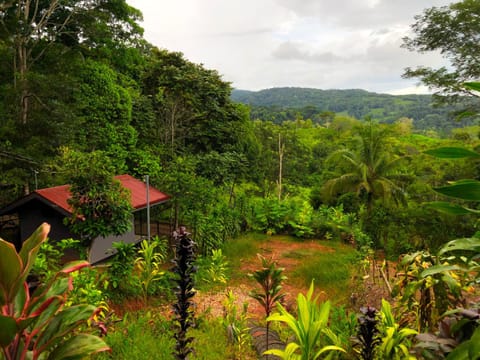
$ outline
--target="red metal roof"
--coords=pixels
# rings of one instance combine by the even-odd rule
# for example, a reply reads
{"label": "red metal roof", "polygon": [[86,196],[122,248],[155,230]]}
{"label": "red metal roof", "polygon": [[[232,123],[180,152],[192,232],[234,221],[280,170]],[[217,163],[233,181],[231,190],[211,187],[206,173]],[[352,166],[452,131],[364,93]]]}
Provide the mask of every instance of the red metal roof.
{"label": "red metal roof", "polygon": [[[123,187],[129,189],[131,193],[131,205],[136,210],[144,208],[147,206],[146,192],[146,184],[143,182],[129,175],[119,175],[114,178],[120,181]],[[67,201],[70,197],[69,185],[64,185],[37,190],[34,192],[66,211],[72,214],[72,210]],[[153,205],[167,201],[171,197],[168,195],[163,193],[151,186],[149,186],[149,201],[151,205]]]}

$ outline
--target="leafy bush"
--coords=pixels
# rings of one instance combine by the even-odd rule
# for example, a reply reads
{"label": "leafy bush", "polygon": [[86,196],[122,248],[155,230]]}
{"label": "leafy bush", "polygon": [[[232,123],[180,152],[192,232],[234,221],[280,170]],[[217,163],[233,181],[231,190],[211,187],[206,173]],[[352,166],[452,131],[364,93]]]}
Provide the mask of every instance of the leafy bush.
{"label": "leafy bush", "polygon": [[382,306],[379,315],[379,335],[380,341],[377,348],[377,356],[382,359],[393,359],[391,360],[410,359],[415,360],[414,356],[410,354],[410,349],[412,346],[412,336],[417,334],[417,331],[407,328],[400,328],[400,325],[396,322],[391,310],[390,304],[382,298]]}
{"label": "leafy bush", "polygon": [[32,268],[32,273],[39,277],[42,280],[50,279],[61,267],[62,259],[65,254],[65,251],[72,249],[78,250],[80,241],[72,239],[64,239],[57,242],[53,242],[47,239],[40,245],[40,248]]}
{"label": "leafy bush", "polygon": [[259,231],[270,234],[275,234],[284,231],[288,224],[288,220],[290,213],[289,205],[287,201],[279,201],[278,199],[268,198],[264,199],[260,198],[256,198],[251,202],[252,210],[251,217],[247,219],[250,228],[256,231]]}
{"label": "leafy bush", "polygon": [[111,245],[116,252],[109,264],[108,270],[109,286],[110,296],[114,298],[118,296],[135,296],[140,294],[140,284],[138,276],[134,272],[134,263],[136,254],[135,243],[115,242]]}
{"label": "leafy bush", "polygon": [[195,281],[198,287],[200,288],[205,285],[212,286],[219,284],[226,284],[228,277],[228,263],[221,249],[212,250],[211,255],[206,257],[198,257],[195,263],[197,268],[197,271],[195,275]]}

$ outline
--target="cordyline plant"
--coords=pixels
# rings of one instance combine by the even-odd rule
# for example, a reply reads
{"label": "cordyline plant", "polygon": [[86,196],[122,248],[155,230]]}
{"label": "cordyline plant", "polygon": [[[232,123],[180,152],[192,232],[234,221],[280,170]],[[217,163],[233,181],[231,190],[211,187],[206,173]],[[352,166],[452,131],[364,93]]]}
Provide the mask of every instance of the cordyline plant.
{"label": "cordyline plant", "polygon": [[79,332],[80,325],[85,325],[96,313],[96,307],[84,304],[66,307],[67,294],[72,288],[72,280],[68,274],[89,265],[88,262],[82,261],[69,264],[61,270],[46,284],[39,287],[31,295],[26,280],[34,262],[41,244],[47,237],[50,226],[44,223],[24,242],[19,254],[12,244],[0,239],[0,252],[1,256],[0,267],[0,359],[11,360],[27,360],[45,359],[49,360],[66,359],[81,359],[93,353],[110,350],[104,341],[95,335]]}
{"label": "cordyline plant", "polygon": [[[259,254],[258,257],[262,263],[262,268],[249,275],[252,278],[261,286],[261,292],[255,289],[249,293],[249,296],[255,299],[263,306],[267,318],[269,317],[276,304],[280,302],[285,296],[285,294],[281,292],[282,287],[281,285],[283,281],[287,279],[287,277],[283,275],[284,268],[278,267],[276,263],[271,259],[267,259]],[[266,328],[266,349],[269,350],[269,337],[270,323],[267,321]]]}
{"label": "cordyline plant", "polygon": [[187,336],[187,332],[194,322],[194,315],[192,298],[195,294],[194,285],[194,274],[196,270],[194,265],[195,257],[195,244],[183,227],[181,228],[176,237],[177,241],[176,254],[172,271],[177,275],[175,281],[177,285],[175,291],[177,298],[177,302],[172,306],[176,317],[177,327],[176,332],[174,336],[176,340],[176,345],[174,355],[176,359],[181,360],[187,359],[188,356],[193,350],[190,344],[194,339]]}

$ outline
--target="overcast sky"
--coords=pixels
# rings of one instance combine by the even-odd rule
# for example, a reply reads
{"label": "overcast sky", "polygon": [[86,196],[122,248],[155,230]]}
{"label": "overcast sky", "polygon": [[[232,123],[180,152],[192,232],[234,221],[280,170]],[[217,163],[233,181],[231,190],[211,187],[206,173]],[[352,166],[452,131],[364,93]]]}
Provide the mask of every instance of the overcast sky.
{"label": "overcast sky", "polygon": [[329,89],[345,89],[358,88],[381,93],[404,93],[423,92],[415,86],[419,81],[400,78],[405,68],[426,65],[436,67],[447,64],[438,54],[418,54],[401,48],[402,37],[408,35],[415,16],[428,7],[448,5],[451,1],[445,0],[180,0],[170,1],[148,0],[126,0],[130,5],[142,11],[144,19],[145,38],[157,47],[182,52],[189,61],[202,64],[209,69],[215,69],[236,88],[250,90],[289,86]]}

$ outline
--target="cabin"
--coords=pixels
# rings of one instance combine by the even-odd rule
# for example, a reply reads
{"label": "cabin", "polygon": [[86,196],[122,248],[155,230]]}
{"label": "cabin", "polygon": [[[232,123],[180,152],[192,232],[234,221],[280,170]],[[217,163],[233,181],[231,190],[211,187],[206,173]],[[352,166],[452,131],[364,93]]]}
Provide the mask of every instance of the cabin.
{"label": "cabin", "polygon": [[[49,235],[49,239],[55,241],[70,238],[78,238],[64,223],[64,218],[72,216],[72,210],[67,201],[70,197],[69,184],[37,190],[0,210],[0,217],[17,219],[18,227],[18,233],[13,242],[18,250],[21,246],[22,242],[28,238],[41,223],[46,222],[52,226]],[[112,243],[122,241],[128,243],[138,243],[147,236],[147,208],[157,207],[168,202],[170,196],[149,185],[147,195],[147,184],[129,175],[114,176],[126,189],[130,190],[132,210],[132,225],[130,231],[119,236],[98,237],[94,239],[88,251],[88,260],[93,264],[100,262],[113,254]],[[171,233],[169,225],[153,222],[154,230],[151,234],[164,235]]]}

